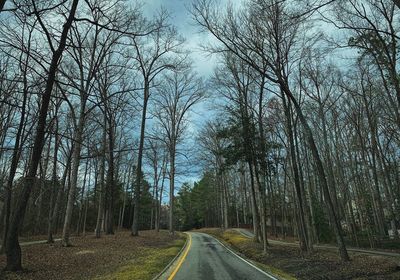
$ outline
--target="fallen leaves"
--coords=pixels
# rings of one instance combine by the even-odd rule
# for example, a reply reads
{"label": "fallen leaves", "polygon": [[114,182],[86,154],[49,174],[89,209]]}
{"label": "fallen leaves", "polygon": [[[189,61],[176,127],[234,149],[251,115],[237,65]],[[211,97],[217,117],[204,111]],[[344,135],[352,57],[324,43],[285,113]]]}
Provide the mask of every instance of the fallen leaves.
{"label": "fallen leaves", "polygon": [[379,256],[372,256],[359,253],[351,253],[351,262],[342,262],[338,257],[337,253],[320,249],[316,249],[312,254],[306,254],[301,252],[299,248],[282,245],[274,245],[269,247],[266,255],[262,253],[263,249],[262,244],[254,242],[253,240],[244,237],[235,231],[229,230],[224,232],[219,229],[207,229],[205,232],[216,236],[228,242],[237,250],[251,259],[282,271],[294,276],[298,279],[314,280],[321,279],[333,280],[352,279],[374,279],[391,280],[400,279],[400,260],[395,258]]}
{"label": "fallen leaves", "polygon": [[[73,246],[65,248],[58,241],[54,244],[41,244],[26,246],[22,247],[24,271],[19,273],[8,273],[0,272],[0,279],[15,280],[31,280],[84,279],[89,279],[108,274],[133,261],[147,256],[147,250],[161,248],[168,248],[178,240],[182,238],[178,235],[170,235],[168,232],[142,231],[138,237],[132,237],[128,231],[123,231],[113,235],[105,235],[98,239],[93,236],[79,237],[72,239]],[[6,262],[5,255],[0,256],[0,267],[4,267]]]}

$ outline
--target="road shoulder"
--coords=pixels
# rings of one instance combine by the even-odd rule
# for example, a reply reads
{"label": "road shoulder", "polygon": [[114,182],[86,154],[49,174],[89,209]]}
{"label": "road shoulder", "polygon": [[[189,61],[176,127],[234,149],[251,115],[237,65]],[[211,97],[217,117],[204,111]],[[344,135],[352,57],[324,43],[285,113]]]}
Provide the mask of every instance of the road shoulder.
{"label": "road shoulder", "polygon": [[370,256],[360,253],[352,252],[352,261],[348,262],[342,262],[339,258],[337,252],[332,250],[316,250],[312,253],[307,253],[301,252],[297,246],[285,246],[271,243],[267,250],[267,254],[264,254],[262,244],[255,242],[250,236],[245,236],[234,230],[228,230],[224,231],[218,228],[200,229],[200,231],[210,234],[234,248],[234,252],[238,252],[261,265],[261,267],[282,279],[311,279],[315,278],[334,279],[351,279],[355,278],[370,279],[400,279],[400,259],[383,256]]}
{"label": "road shoulder", "polygon": [[185,232],[186,237],[187,235],[185,244],[179,252],[157,276],[152,279],[154,280],[172,280],[175,275],[180,268],[190,250],[191,246],[191,237],[190,233]]}

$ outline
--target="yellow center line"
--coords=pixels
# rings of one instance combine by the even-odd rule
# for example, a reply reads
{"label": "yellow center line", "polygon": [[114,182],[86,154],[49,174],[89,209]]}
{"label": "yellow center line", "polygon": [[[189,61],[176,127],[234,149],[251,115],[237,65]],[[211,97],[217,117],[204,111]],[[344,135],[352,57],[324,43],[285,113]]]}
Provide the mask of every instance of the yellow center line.
{"label": "yellow center line", "polygon": [[191,247],[192,239],[191,234],[187,233],[189,236],[189,243],[184,253],[180,259],[176,267],[172,273],[169,277],[168,280],[172,280],[175,276],[178,271],[183,263]]}

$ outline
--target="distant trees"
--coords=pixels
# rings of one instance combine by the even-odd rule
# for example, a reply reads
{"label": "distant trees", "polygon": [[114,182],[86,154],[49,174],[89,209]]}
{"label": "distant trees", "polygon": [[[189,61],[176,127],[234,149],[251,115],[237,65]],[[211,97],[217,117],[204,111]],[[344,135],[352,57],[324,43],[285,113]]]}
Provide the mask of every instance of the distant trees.
{"label": "distant trees", "polygon": [[187,184],[183,184],[177,195],[175,214],[176,212],[176,223],[180,231],[189,230],[195,228],[208,227],[215,226],[219,216],[214,215],[216,211],[214,207],[218,205],[218,189],[215,188],[216,184],[215,177],[212,173],[204,173],[202,179],[192,187]]}

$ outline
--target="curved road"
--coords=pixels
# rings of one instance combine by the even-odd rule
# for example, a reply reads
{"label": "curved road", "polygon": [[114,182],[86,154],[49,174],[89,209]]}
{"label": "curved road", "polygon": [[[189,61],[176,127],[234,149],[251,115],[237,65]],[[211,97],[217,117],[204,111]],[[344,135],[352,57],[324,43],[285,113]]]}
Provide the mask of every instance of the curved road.
{"label": "curved road", "polygon": [[202,233],[196,233],[190,232],[191,237],[191,241],[188,246],[190,246],[185,259],[176,267],[179,268],[174,276],[169,277],[169,279],[180,280],[226,280],[236,279],[241,280],[261,280],[276,279],[254,266],[231,251],[224,246],[217,240],[209,235]]}

